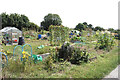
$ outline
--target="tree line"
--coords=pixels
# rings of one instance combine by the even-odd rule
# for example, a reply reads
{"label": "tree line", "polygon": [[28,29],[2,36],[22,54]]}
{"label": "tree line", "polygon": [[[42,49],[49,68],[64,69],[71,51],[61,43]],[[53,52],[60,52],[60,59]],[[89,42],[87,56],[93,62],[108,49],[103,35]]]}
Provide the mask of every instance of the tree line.
{"label": "tree line", "polygon": [[[21,15],[16,13],[13,13],[9,15],[5,13],[1,13],[0,15],[2,18],[2,28],[6,27],[7,26],[15,27],[21,30],[25,29],[26,30],[31,30],[40,31],[41,29],[49,31],[47,30],[49,30],[49,26],[51,25],[55,25],[59,26],[62,25],[62,20],[58,14],[52,14],[50,13],[45,16],[44,15],[44,19],[41,23],[40,21],[41,26],[40,27],[36,24],[32,22],[30,22],[28,17],[22,14]],[[93,25],[91,24],[86,23],[88,22],[84,22],[82,23],[78,23],[75,27],[74,29],[77,30],[81,31],[84,30],[88,30],[90,29],[94,31],[100,30],[98,31],[105,31],[105,30],[104,28],[99,26],[93,27]],[[119,29],[115,30],[113,28],[109,28],[108,31],[116,33],[120,33],[120,30]]]}
{"label": "tree line", "polygon": [[92,24],[88,24],[87,22],[82,22],[84,23],[78,23],[74,29],[77,30],[82,31],[83,30],[90,29],[94,31],[98,31],[97,30],[101,31],[105,31],[105,29],[99,26],[97,26],[94,28]]}
{"label": "tree line", "polygon": [[28,17],[24,15],[16,14],[18,13],[13,13],[9,15],[5,13],[1,13],[0,15],[2,18],[2,28],[7,27],[7,26],[10,27],[15,27],[19,29],[20,30],[24,30],[22,29],[29,30],[35,30],[37,31],[41,28],[39,26],[32,22],[30,22]]}

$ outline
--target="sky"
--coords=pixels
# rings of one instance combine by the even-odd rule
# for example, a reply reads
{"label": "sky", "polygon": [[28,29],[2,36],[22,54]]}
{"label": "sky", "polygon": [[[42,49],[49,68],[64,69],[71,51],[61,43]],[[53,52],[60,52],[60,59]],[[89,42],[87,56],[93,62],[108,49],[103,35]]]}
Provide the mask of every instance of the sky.
{"label": "sky", "polygon": [[75,28],[75,26],[79,23],[87,22],[88,24],[92,24],[93,26],[94,27],[99,26],[105,28],[105,29],[110,28],[118,29],[118,4],[119,0],[1,0],[0,3],[0,14],[4,12],[8,13],[6,14],[14,13],[23,14],[27,16],[31,22],[33,22],[38,25],[40,26],[40,21],[41,23],[44,19],[44,15],[45,17],[48,13],[57,14],[58,14],[62,20],[62,24],[70,28]]}

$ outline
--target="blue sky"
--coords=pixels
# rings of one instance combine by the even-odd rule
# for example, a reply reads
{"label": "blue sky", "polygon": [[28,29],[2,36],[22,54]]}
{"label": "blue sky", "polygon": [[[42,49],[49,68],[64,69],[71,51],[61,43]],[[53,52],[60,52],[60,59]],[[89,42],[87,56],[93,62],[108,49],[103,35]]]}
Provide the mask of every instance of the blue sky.
{"label": "blue sky", "polygon": [[63,23],[62,23],[63,25],[68,27],[73,28],[79,23],[88,22],[86,23],[91,24],[94,26],[92,27],[100,26],[106,29],[108,28],[112,28],[117,29],[118,27],[118,1],[120,0],[18,0],[1,0],[0,9],[0,13],[5,12],[8,14],[12,13],[25,14],[30,20],[30,21],[35,23],[39,25],[40,25],[40,22],[43,21],[44,16],[48,14],[49,13],[58,14],[61,18]]}

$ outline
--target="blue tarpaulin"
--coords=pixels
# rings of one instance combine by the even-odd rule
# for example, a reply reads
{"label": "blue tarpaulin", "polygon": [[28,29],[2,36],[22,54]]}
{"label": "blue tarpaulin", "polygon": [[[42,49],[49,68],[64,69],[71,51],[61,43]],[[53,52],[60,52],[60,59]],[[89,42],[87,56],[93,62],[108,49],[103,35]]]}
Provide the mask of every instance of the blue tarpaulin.
{"label": "blue tarpaulin", "polygon": [[75,35],[72,33],[70,33],[70,35]]}
{"label": "blue tarpaulin", "polygon": [[40,33],[38,36],[38,40],[39,39],[42,37]]}

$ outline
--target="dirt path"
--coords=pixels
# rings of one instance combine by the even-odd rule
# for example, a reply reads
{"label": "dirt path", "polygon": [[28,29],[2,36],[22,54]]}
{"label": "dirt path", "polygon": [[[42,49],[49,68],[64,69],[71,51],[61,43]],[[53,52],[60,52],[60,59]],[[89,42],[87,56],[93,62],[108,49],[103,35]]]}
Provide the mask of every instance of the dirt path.
{"label": "dirt path", "polygon": [[[103,80],[107,80],[105,78],[117,78],[114,80],[119,79],[120,80],[120,65],[118,65],[112,72],[103,79]],[[119,69],[119,70],[118,71],[118,69]]]}

